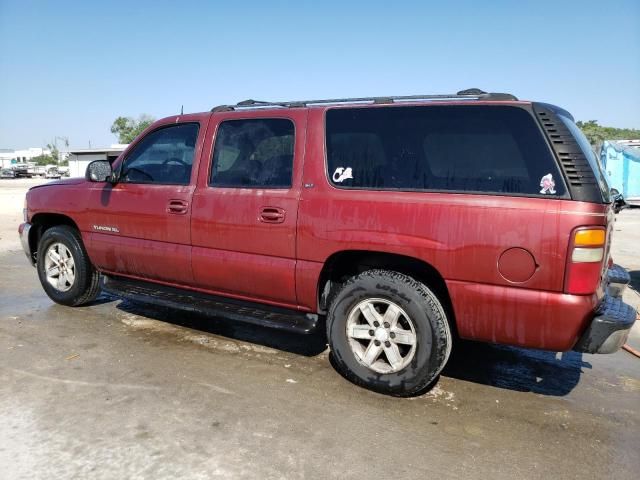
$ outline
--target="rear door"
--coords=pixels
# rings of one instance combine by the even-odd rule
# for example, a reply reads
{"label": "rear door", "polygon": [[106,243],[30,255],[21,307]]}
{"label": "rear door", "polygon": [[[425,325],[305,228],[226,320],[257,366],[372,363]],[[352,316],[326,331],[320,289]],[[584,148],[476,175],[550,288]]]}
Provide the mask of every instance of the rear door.
{"label": "rear door", "polygon": [[190,284],[194,281],[191,270],[190,233],[191,199],[195,186],[191,181],[192,173],[195,180],[194,159],[199,158],[204,133],[199,121],[179,123],[172,121],[148,133],[135,144],[115,167],[120,172],[118,184],[100,183],[92,190],[88,207],[92,230],[90,244],[92,260],[99,268],[109,272],[180,284]]}
{"label": "rear door", "polygon": [[201,164],[197,188],[194,195],[191,226],[193,250],[192,261],[195,285],[212,292],[285,306],[296,306],[295,275],[296,227],[305,139],[306,109],[284,111],[252,112],[251,119],[236,111],[213,115],[204,146],[210,160]]}

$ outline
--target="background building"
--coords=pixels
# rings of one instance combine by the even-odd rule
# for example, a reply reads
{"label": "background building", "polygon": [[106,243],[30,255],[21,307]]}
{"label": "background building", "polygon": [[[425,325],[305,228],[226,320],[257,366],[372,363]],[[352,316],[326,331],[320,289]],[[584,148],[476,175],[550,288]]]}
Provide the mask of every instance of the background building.
{"label": "background building", "polygon": [[37,147],[33,148],[30,148],[18,150],[6,149],[0,149],[0,168],[9,168],[12,164],[30,162],[35,157],[43,155],[50,155],[51,151],[44,148]]}
{"label": "background building", "polygon": [[125,150],[128,145],[124,144],[116,144],[106,148],[95,148],[87,149],[71,150],[68,156],[70,177],[82,177],[85,175],[86,169],[89,163],[96,160],[107,160],[112,162]]}

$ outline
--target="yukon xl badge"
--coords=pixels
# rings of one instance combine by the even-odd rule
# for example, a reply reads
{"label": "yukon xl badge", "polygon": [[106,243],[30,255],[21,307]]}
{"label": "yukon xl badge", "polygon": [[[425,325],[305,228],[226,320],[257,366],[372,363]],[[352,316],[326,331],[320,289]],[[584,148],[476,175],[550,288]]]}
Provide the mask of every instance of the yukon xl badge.
{"label": "yukon xl badge", "polygon": [[99,225],[93,225],[93,229],[97,231],[109,232],[114,233],[119,233],[119,229],[115,227]]}

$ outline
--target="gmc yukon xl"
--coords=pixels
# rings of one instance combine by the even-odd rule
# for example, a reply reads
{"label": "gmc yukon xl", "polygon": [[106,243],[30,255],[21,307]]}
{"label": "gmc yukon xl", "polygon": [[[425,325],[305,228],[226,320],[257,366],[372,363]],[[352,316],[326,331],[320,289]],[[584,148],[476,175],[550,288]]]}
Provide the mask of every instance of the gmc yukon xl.
{"label": "gmc yukon xl", "polygon": [[91,162],[84,178],[67,179],[32,188],[25,200],[25,222],[19,228],[23,246],[48,296],[57,303],[74,307],[92,302],[102,287],[118,295],[303,333],[325,324],[333,362],[346,378],[369,389],[398,396],[416,395],[432,383],[447,362],[454,339],[458,338],[556,351],[614,353],[625,341],[636,314],[620,297],[630,278],[626,271],[612,262],[609,251],[614,217],[607,180],[587,141],[568,112],[555,106],[472,89],[449,95],[340,99],[271,103],[252,100],[216,107],[211,112],[173,116],[155,122],[113,162]]}

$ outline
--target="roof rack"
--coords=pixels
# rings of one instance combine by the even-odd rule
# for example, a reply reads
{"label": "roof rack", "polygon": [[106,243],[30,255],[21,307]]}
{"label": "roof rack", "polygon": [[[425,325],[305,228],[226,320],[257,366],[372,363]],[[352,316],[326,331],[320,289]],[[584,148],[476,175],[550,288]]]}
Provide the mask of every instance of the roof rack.
{"label": "roof rack", "polygon": [[476,88],[473,88],[460,91],[455,94],[427,95],[393,96],[328,99],[295,101],[277,102],[269,102],[250,99],[242,101],[234,105],[222,105],[212,108],[212,112],[217,112],[232,111],[242,109],[249,109],[279,107],[284,108],[296,108],[305,107],[310,105],[331,104],[365,103],[382,104],[389,104],[397,102],[403,102],[423,100],[435,101],[458,100],[484,100],[517,101],[517,97],[508,93],[488,93]]}

